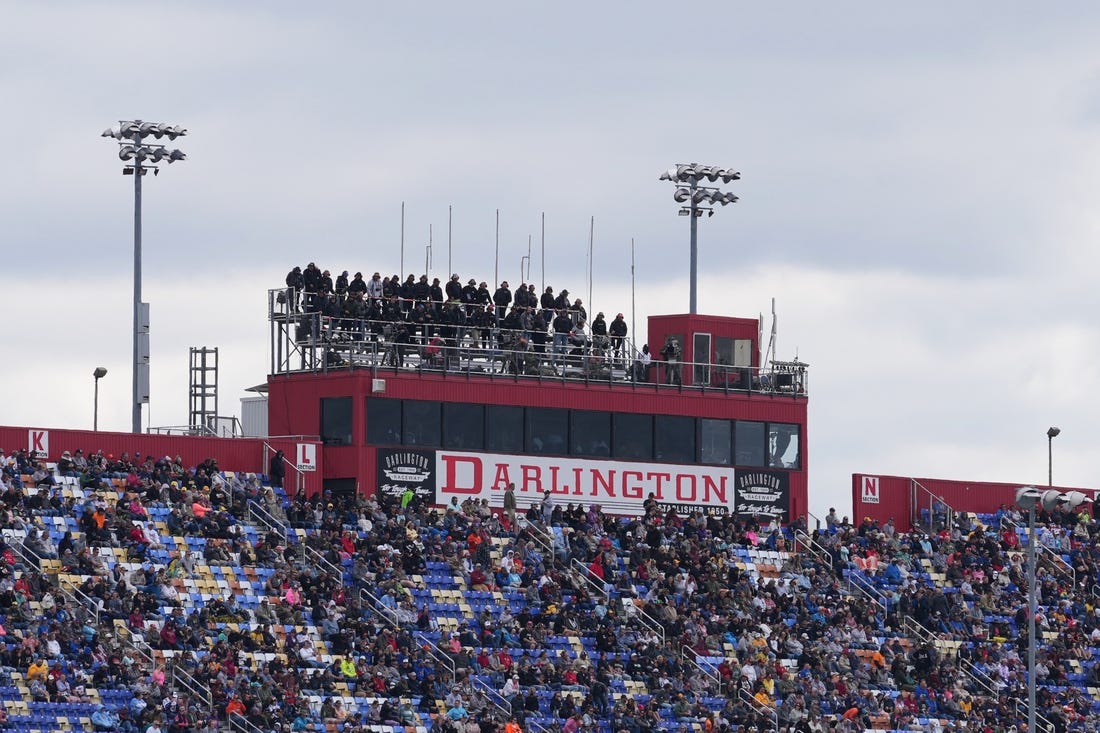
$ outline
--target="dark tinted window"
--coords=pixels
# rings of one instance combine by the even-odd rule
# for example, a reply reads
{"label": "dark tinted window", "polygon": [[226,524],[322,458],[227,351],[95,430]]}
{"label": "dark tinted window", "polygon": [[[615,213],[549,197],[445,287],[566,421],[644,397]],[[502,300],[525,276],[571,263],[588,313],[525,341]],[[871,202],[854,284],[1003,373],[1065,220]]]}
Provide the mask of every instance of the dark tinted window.
{"label": "dark tinted window", "polygon": [[732,457],[732,427],[729,420],[705,419],[699,420],[700,430],[699,446],[701,463],[730,465]]}
{"label": "dark tinted window", "polygon": [[329,445],[352,445],[352,397],[339,397],[337,398],[321,398],[320,403],[321,410],[320,431],[322,442]]}
{"label": "dark tinted window", "polygon": [[594,411],[578,411],[572,411],[571,442],[571,454],[579,456],[606,457],[611,456],[611,413]]}
{"label": "dark tinted window", "polygon": [[443,446],[446,448],[464,450],[479,450],[484,448],[484,422],[485,408],[481,405],[461,403],[443,403]]}
{"label": "dark tinted window", "polygon": [[406,400],[403,404],[403,444],[413,446],[437,447],[441,445],[441,416],[440,403],[435,401]]}
{"label": "dark tinted window", "polygon": [[486,409],[486,431],[485,448],[492,451],[511,453],[522,453],[524,448],[524,411],[522,407],[488,405]]}
{"label": "dark tinted window", "polygon": [[531,453],[539,454],[568,455],[568,410],[553,408],[526,408],[526,450]]}
{"label": "dark tinted window", "polygon": [[795,424],[775,423],[768,423],[768,434],[769,465],[784,468],[800,468],[800,454],[799,425]]}
{"label": "dark tinted window", "polygon": [[766,462],[766,451],[765,424],[761,422],[737,421],[735,425],[735,436],[734,440],[735,454],[735,464],[742,466],[764,466]]}
{"label": "dark tinted window", "polygon": [[655,417],[654,450],[654,456],[657,460],[670,462],[685,463],[691,463],[695,461],[695,427],[694,418],[682,416],[666,416],[660,415]]}
{"label": "dark tinted window", "polygon": [[384,445],[400,445],[402,440],[401,419],[401,400],[370,397],[367,401],[367,444]]}
{"label": "dark tinted window", "polygon": [[614,413],[613,418],[613,455],[618,458],[628,459],[653,460],[653,418],[649,415],[629,413]]}

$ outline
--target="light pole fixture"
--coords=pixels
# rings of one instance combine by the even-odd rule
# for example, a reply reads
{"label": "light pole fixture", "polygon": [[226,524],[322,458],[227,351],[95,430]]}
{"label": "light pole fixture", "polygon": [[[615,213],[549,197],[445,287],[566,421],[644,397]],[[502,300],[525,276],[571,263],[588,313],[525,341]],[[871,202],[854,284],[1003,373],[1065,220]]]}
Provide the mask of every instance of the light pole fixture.
{"label": "light pole fixture", "polygon": [[93,431],[94,432],[98,432],[98,383],[100,379],[107,375],[108,371],[105,367],[98,367],[93,371],[94,383]]}
{"label": "light pole fixture", "polygon": [[133,302],[132,427],[134,433],[141,432],[141,404],[149,402],[148,306],[141,301],[141,202],[142,178],[150,169],[156,176],[159,172],[158,164],[185,160],[186,156],[182,151],[144,141],[151,136],[158,140],[166,137],[170,141],[187,134],[187,130],[179,126],[135,120],[121,120],[117,126],[105,130],[101,136],[117,140],[119,145],[119,158],[124,161],[123,174],[134,176],[134,259]]}
{"label": "light pole fixture", "polygon": [[[1036,569],[1036,534],[1035,521],[1037,508],[1050,511],[1058,507],[1073,509],[1092,499],[1080,491],[1061,492],[1050,490],[1040,490],[1033,487],[1022,487],[1016,491],[1016,504],[1022,509],[1028,511],[1028,563],[1027,567],[1028,581],[1028,674],[1027,681],[1028,703],[1028,732],[1035,731],[1036,709],[1036,690],[1035,667],[1036,645],[1035,616],[1037,612]],[[1048,438],[1052,439],[1061,431],[1052,427],[1048,432]]]}
{"label": "light pole fixture", "polygon": [[683,204],[678,215],[690,217],[690,237],[689,312],[694,315],[697,311],[697,219],[705,214],[713,217],[715,204],[723,206],[737,202],[738,198],[735,194],[721,191],[717,187],[700,185],[703,181],[728,183],[740,179],[740,173],[731,169],[723,169],[716,166],[693,164],[680,164],[660,175],[659,180],[671,181],[677,185],[673,198],[677,203]]}
{"label": "light pole fixture", "polygon": [[1052,487],[1052,444],[1053,438],[1057,437],[1060,433],[1060,428],[1052,426],[1048,428],[1047,432],[1048,442],[1048,488]]}

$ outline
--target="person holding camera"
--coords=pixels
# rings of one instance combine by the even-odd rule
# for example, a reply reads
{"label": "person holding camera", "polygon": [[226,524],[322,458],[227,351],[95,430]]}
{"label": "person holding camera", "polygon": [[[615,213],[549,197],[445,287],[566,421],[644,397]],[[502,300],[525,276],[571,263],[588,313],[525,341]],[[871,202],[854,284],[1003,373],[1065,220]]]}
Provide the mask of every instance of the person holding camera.
{"label": "person holding camera", "polygon": [[677,340],[671,336],[667,336],[665,343],[660,353],[667,363],[665,384],[675,384],[682,387],[682,363],[681,365],[682,352]]}

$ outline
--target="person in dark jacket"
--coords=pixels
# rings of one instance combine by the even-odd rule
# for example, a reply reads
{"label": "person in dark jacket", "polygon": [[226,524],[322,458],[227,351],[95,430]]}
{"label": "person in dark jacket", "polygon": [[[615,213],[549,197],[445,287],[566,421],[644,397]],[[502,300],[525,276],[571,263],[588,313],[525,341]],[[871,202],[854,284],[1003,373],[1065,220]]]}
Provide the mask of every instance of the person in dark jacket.
{"label": "person in dark jacket", "polygon": [[288,289],[287,300],[294,312],[298,311],[300,302],[301,295],[304,285],[304,280],[302,271],[300,267],[296,266],[287,274],[285,281]]}
{"label": "person in dark jacket", "polygon": [[563,309],[558,311],[558,315],[554,318],[552,325],[553,335],[553,353],[556,362],[559,354],[563,356],[568,349],[569,339],[569,335],[573,327],[573,323],[566,310]]}
{"label": "person in dark jacket", "polygon": [[277,450],[270,460],[268,474],[270,486],[282,489],[286,471],[284,460],[286,454],[281,450]]}
{"label": "person in dark jacket", "polygon": [[335,292],[339,300],[343,302],[346,298],[349,287],[349,272],[345,270],[336,278],[335,285]]}
{"label": "person in dark jacket", "polygon": [[622,360],[624,344],[624,340],[628,332],[627,324],[625,323],[623,314],[619,313],[612,322],[609,327],[610,344],[614,359],[617,363]]}
{"label": "person in dark jacket", "polygon": [[322,271],[311,261],[302,274],[303,278],[303,289],[305,293],[305,300],[304,304],[307,311],[312,311],[316,300],[316,296],[321,292],[322,280]]}
{"label": "person in dark jacket", "polygon": [[498,321],[504,319],[508,307],[512,301],[512,293],[508,285],[507,281],[502,281],[493,296],[493,302],[496,307],[496,317]]}
{"label": "person in dark jacket", "polygon": [[362,294],[367,292],[367,283],[364,281],[362,272],[357,272],[352,280],[347,287],[347,292],[350,296],[354,296],[358,294]]}
{"label": "person in dark jacket", "polygon": [[445,293],[448,300],[463,301],[463,287],[461,284],[458,273],[453,273],[445,288]]}

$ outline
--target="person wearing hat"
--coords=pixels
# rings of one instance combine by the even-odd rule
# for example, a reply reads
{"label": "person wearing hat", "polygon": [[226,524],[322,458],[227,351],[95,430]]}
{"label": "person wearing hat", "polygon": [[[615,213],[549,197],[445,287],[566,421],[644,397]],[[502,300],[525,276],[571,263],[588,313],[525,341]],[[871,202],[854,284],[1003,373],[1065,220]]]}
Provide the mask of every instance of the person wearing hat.
{"label": "person wearing hat", "polygon": [[609,344],[608,339],[608,327],[603,312],[598,312],[590,327],[590,331],[592,338],[594,348],[603,353]]}
{"label": "person wearing hat", "polygon": [[463,287],[460,281],[459,275],[454,272],[445,287],[445,292],[448,300],[458,301],[462,300]]}
{"label": "person wearing hat", "polygon": [[623,313],[618,313],[612,322],[609,327],[610,345],[613,358],[616,362],[622,361],[624,342],[626,336],[628,332],[627,324],[625,323]]}
{"label": "person wearing hat", "polygon": [[345,301],[349,286],[349,272],[345,270],[336,278],[335,285],[335,293],[338,299],[341,303]]}
{"label": "person wearing hat", "polygon": [[357,272],[347,287],[347,294],[349,298],[351,298],[367,294],[368,284],[364,281],[362,272]]}
{"label": "person wearing hat", "polygon": [[304,277],[300,266],[296,266],[286,275],[285,282],[288,289],[287,300],[291,307],[292,311],[297,312],[299,309],[299,302],[304,286]]}
{"label": "person wearing hat", "polygon": [[317,267],[315,263],[310,262],[302,273],[304,297],[304,305],[307,311],[313,311],[318,297],[321,291],[323,274],[321,270]]}

